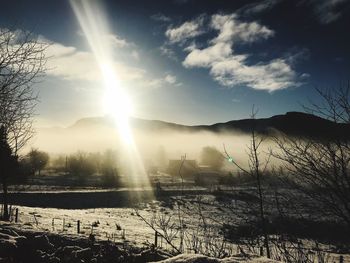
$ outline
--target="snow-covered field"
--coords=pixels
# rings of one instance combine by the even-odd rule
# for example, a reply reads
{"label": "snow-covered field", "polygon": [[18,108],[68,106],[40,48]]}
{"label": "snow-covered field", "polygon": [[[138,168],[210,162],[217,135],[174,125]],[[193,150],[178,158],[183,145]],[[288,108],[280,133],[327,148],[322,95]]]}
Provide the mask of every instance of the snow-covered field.
{"label": "snow-covered field", "polygon": [[[179,211],[176,206],[174,207],[166,203],[158,201],[152,201],[138,206],[137,210],[134,208],[105,208],[83,209],[67,209],[45,208],[21,206],[12,207],[12,211],[17,207],[19,212],[18,220],[21,228],[68,235],[78,235],[82,237],[87,237],[92,233],[97,239],[104,240],[111,240],[121,244],[129,244],[137,246],[141,246],[153,244],[155,240],[155,231],[137,214],[140,214],[148,223],[153,224],[161,232],[161,226],[169,220],[168,224],[169,228],[173,228],[172,232],[176,236],[173,241],[174,244],[179,245],[180,239],[180,233],[177,229],[179,225]],[[240,201],[237,202],[236,213],[232,213],[211,205],[215,197],[211,195],[200,195],[201,204],[199,207],[196,197],[188,197],[184,203],[181,215],[181,220],[183,220],[183,226],[186,228],[187,238],[193,238],[186,241],[199,241],[213,235],[217,235],[209,242],[214,242],[218,241],[218,245],[222,239],[218,236],[220,224],[227,222],[237,221],[241,208]],[[162,237],[158,236],[158,245],[165,249],[173,249]],[[328,262],[339,262],[339,254],[327,253]],[[224,243],[233,255],[239,252],[236,245],[226,242]],[[198,225],[203,223],[203,218],[208,226],[206,234],[202,232]],[[343,262],[350,262],[350,257],[346,254]],[[80,222],[80,234],[77,233],[78,221]],[[189,253],[195,252],[188,249],[183,250]],[[221,222],[215,222],[216,219]],[[308,244],[307,240],[304,244]]]}
{"label": "snow-covered field", "polygon": [[149,242],[153,242],[154,237],[154,233],[136,214],[134,209],[130,208],[107,208],[85,209],[73,209],[37,208],[21,206],[18,206],[19,212],[18,221],[26,227],[57,233],[73,234],[77,234],[78,221],[80,221],[80,231],[79,235],[85,235],[87,236],[93,233],[97,239],[106,239],[122,242],[126,240],[134,243],[138,245]]}

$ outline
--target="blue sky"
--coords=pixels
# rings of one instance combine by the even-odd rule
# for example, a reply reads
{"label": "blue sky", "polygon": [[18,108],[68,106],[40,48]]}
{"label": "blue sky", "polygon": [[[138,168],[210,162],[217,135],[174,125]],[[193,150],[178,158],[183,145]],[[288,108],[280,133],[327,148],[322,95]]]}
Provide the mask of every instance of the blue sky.
{"label": "blue sky", "polygon": [[[267,117],[295,110],[302,110],[301,104],[305,104],[309,99],[318,101],[314,88],[338,87],[340,82],[349,80],[350,58],[349,16],[350,0],[311,0],[211,1],[207,0],[129,1],[90,1],[106,19],[108,30],[101,33],[101,39],[113,48],[111,59],[123,87],[133,101],[135,116],[150,119],[157,119],[186,124],[209,124],[248,117],[253,103],[259,110],[259,117]],[[51,45],[48,51],[48,74],[36,88],[40,91],[40,102],[37,108],[37,125],[46,126],[57,125],[66,126],[83,117],[105,115],[103,104],[104,89],[92,51],[68,1],[15,1],[6,1],[0,11],[0,27],[5,28],[29,30]]]}

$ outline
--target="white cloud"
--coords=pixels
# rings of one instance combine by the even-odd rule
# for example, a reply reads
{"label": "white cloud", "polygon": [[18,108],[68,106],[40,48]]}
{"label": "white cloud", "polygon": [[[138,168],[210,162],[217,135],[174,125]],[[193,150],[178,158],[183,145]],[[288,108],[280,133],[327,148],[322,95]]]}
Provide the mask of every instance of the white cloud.
{"label": "white cloud", "polygon": [[114,34],[109,34],[105,36],[105,40],[109,41],[109,43],[113,46],[117,48],[122,48],[134,45],[133,43],[129,42],[122,38]]}
{"label": "white cloud", "polygon": [[216,43],[225,42],[236,43],[240,41],[243,42],[254,42],[259,40],[266,39],[273,36],[274,32],[266,27],[261,25],[256,22],[242,22],[238,20],[236,15],[215,15],[212,17],[211,26],[215,29],[220,31],[219,35],[212,41]]}
{"label": "white cloud", "polygon": [[176,76],[169,74],[167,74],[164,79],[167,83],[171,84],[175,84],[177,80],[176,77]]}
{"label": "white cloud", "polygon": [[313,8],[314,12],[318,19],[320,23],[324,24],[328,24],[333,22],[340,18],[342,16],[342,12],[346,9],[341,6],[350,1],[348,0],[310,0],[307,2],[313,6]]}
{"label": "white cloud", "polygon": [[[90,81],[97,80],[101,77],[97,65],[93,56],[91,53],[74,50],[74,52],[66,53],[59,53],[63,50],[58,49],[58,53],[55,53],[56,49],[56,44],[51,44],[49,52],[50,56],[47,62],[48,69],[47,74],[69,80],[88,80]],[[69,50],[72,47],[68,47]]]}
{"label": "white cloud", "polygon": [[271,9],[277,4],[283,1],[283,0],[260,0],[253,3],[248,4],[237,10],[237,12],[239,15],[248,16],[261,13],[267,11]]}
{"label": "white cloud", "polygon": [[[101,74],[94,56],[92,52],[78,50],[74,47],[69,46],[65,46],[59,43],[49,42],[51,44],[46,51],[46,55],[49,57],[47,64],[48,69],[47,74],[69,80],[78,80],[97,81],[102,79]],[[118,76],[123,81],[137,80],[144,78],[145,72],[143,69],[129,66],[115,61],[113,65]],[[135,52],[132,56],[136,56]]]}
{"label": "white cloud", "polygon": [[225,86],[246,85],[254,89],[273,91],[296,85],[294,81],[296,74],[286,62],[284,59],[276,59],[266,63],[260,63],[256,65],[248,66],[240,58],[236,59],[234,55],[231,58],[224,61],[213,64],[211,68],[210,73],[216,81]]}
{"label": "white cloud", "polygon": [[149,79],[143,83],[143,86],[147,88],[154,88],[154,89],[167,87],[170,86],[181,86],[182,84],[183,83],[179,82],[176,76],[168,72],[169,73],[166,73],[164,77],[158,78]]}
{"label": "white cloud", "polygon": [[196,19],[188,22],[186,22],[179,26],[178,27],[168,28],[165,33],[166,37],[169,39],[170,43],[180,43],[187,40],[195,37],[204,33],[203,29],[201,28],[203,23],[203,17],[200,17]]}
{"label": "white cloud", "polygon": [[297,75],[292,68],[288,59],[282,58],[277,58],[267,62],[261,62],[254,65],[247,63],[248,54],[236,54],[234,48],[237,43],[251,43],[263,40],[271,37],[275,34],[272,30],[256,22],[243,22],[239,20],[235,14],[230,15],[213,15],[211,20],[210,27],[218,32],[217,36],[209,41],[209,45],[201,49],[194,46],[184,49],[188,54],[182,64],[188,68],[199,67],[208,68],[211,76],[223,86],[232,87],[239,85],[245,85],[258,90],[262,90],[273,91],[299,85],[296,80]]}
{"label": "white cloud", "polygon": [[[302,5],[306,4],[310,5],[314,13],[321,24],[328,24],[333,22],[339,19],[343,14],[346,9],[345,4],[350,2],[349,0],[300,0],[295,2]],[[286,0],[259,0],[252,3],[248,4],[237,10],[237,14],[241,16],[249,16],[262,13],[271,9],[275,6],[281,2]]]}
{"label": "white cloud", "polygon": [[131,56],[136,60],[139,60],[140,59],[139,54],[136,50],[134,50],[131,52]]}
{"label": "white cloud", "polygon": [[164,45],[160,47],[160,51],[162,55],[166,56],[171,59],[175,61],[179,61],[178,60],[174,51],[169,47],[165,45]]}
{"label": "white cloud", "polygon": [[[47,65],[49,69],[47,73],[49,75],[73,81],[77,80],[92,81],[101,81],[102,77],[94,56],[92,52],[80,51],[73,47],[51,42],[46,54],[51,57],[49,58]],[[130,66],[115,61],[113,64],[116,74],[125,87],[141,89],[146,89],[161,88],[169,86],[178,86],[183,85],[177,79],[175,75],[168,73],[163,77],[151,77],[144,69]],[[134,49],[131,56],[138,60],[140,54]]]}
{"label": "white cloud", "polygon": [[217,43],[213,45],[203,49],[196,49],[198,48],[192,49],[192,50],[187,56],[183,62],[184,67],[209,67],[214,63],[220,61],[222,61],[229,57],[232,53],[231,45],[228,43]]}
{"label": "white cloud", "polygon": [[171,20],[171,18],[161,13],[159,13],[152,15],[151,18],[152,19],[156,21],[166,22],[170,22]]}

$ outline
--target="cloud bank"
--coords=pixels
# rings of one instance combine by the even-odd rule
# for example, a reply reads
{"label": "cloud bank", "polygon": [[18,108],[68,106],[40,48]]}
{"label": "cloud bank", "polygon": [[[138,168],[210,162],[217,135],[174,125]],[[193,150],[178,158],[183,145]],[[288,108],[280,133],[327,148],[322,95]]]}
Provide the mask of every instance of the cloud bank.
{"label": "cloud bank", "polygon": [[[93,53],[89,51],[84,51],[72,46],[67,46],[60,43],[50,41],[41,36],[42,41],[49,44],[49,46],[46,51],[46,55],[48,58],[47,65],[48,69],[47,74],[62,79],[72,81],[101,81],[103,78]],[[140,67],[135,67],[114,59],[113,62],[113,66],[120,81],[124,83],[131,83],[133,87],[152,88],[160,88],[165,86],[180,85],[176,78],[176,76],[167,74],[164,78],[164,76],[153,77],[144,69]],[[105,36],[105,41],[109,41],[115,51],[123,49],[126,54],[133,60],[137,62],[140,60],[140,55],[136,48],[135,44],[119,37],[119,36],[110,34],[110,35]]]}
{"label": "cloud bank", "polygon": [[275,33],[273,30],[257,22],[244,22],[235,14],[215,14],[208,18],[206,29],[204,29],[204,17],[184,23],[176,28],[169,29],[164,33],[171,44],[182,43],[182,46],[190,40],[196,40],[196,37],[206,32],[215,32],[216,36],[208,40],[207,43],[201,43],[201,47],[197,47],[193,42],[187,45],[183,50],[187,54],[182,63],[185,68],[207,68],[213,79],[223,86],[232,87],[244,85],[257,90],[265,90],[270,92],[300,85],[298,81],[298,74],[294,71],[290,62],[287,58],[282,57],[273,59],[269,61],[261,61],[254,64],[248,63],[248,59],[253,56],[249,54],[239,54],[234,50],[238,44],[243,45],[249,45],[272,38]]}
{"label": "cloud bank", "polygon": [[172,27],[167,29],[165,33],[165,34],[170,42],[171,43],[180,43],[187,40],[195,37],[200,35],[204,32],[202,28],[201,29],[203,22],[203,17],[200,17],[196,19],[195,20],[186,22],[177,27]]}

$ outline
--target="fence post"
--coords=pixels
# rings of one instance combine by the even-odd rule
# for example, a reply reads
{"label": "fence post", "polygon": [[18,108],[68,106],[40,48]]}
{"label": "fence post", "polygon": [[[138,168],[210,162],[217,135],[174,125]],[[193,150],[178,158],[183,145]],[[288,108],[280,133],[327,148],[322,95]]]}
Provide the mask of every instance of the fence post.
{"label": "fence post", "polygon": [[11,223],[13,220],[13,216],[12,211],[13,213],[12,208],[12,204],[11,206],[10,204],[9,208],[8,212],[9,210],[8,215],[8,219]]}
{"label": "fence post", "polygon": [[155,238],[154,243],[155,247],[157,247],[158,237],[158,233],[159,232],[155,231]]}
{"label": "fence post", "polygon": [[80,220],[78,220],[77,223],[77,232],[79,235],[80,231]]}
{"label": "fence post", "polygon": [[260,256],[264,256],[264,249],[261,245],[260,250]]}
{"label": "fence post", "polygon": [[65,218],[63,218],[63,220],[62,231],[66,230],[65,229]]}
{"label": "fence post", "polygon": [[19,222],[18,221],[18,208],[16,208],[15,212],[16,210],[15,215],[15,223]]}
{"label": "fence post", "polygon": [[340,255],[339,259],[339,263],[344,263],[344,259],[343,255]]}
{"label": "fence post", "polygon": [[35,214],[33,214],[34,220],[35,218],[36,226],[38,226],[38,221]]}

